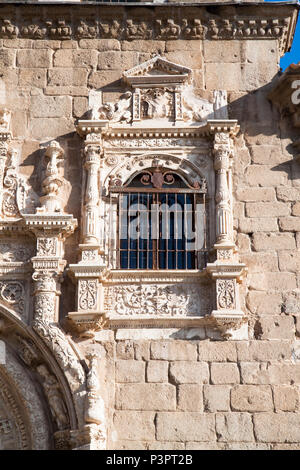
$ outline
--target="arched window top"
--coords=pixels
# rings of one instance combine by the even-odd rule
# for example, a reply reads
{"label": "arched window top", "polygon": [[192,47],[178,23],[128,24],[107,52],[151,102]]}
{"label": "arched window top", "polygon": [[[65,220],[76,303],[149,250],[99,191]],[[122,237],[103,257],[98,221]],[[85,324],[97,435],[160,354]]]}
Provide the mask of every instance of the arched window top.
{"label": "arched window top", "polygon": [[147,168],[140,172],[134,174],[126,183],[122,185],[122,181],[118,178],[112,178],[109,185],[109,189],[112,191],[120,191],[121,189],[130,191],[131,190],[147,191],[166,192],[180,190],[189,191],[195,191],[201,193],[207,193],[207,187],[205,178],[199,177],[197,181],[190,182],[176,171],[156,166],[158,167]]}

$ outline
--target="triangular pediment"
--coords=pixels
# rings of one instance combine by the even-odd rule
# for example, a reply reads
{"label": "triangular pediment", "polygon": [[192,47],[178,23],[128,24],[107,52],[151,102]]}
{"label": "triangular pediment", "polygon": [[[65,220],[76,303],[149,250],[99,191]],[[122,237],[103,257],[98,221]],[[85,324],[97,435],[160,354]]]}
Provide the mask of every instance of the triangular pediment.
{"label": "triangular pediment", "polygon": [[154,86],[158,86],[170,84],[174,84],[174,85],[182,83],[188,80],[191,75],[191,69],[171,62],[160,56],[156,56],[151,59],[123,73],[123,77],[126,82],[133,87]]}

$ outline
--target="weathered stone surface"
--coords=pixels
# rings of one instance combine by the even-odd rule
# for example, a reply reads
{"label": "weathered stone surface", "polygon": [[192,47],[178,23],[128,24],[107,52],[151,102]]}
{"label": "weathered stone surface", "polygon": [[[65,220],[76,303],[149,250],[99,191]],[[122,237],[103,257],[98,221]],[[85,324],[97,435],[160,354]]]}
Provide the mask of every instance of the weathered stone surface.
{"label": "weathered stone surface", "polygon": [[48,71],[48,86],[71,86],[69,85],[77,86],[86,86],[87,84],[88,69],[83,67],[79,68],[71,68],[69,69],[64,67],[58,68],[58,67]]}
{"label": "weathered stone surface", "polygon": [[76,117],[82,117],[84,113],[88,110],[88,99],[84,97],[74,97],[73,100],[73,115]]}
{"label": "weathered stone surface", "polygon": [[251,218],[240,218],[238,223],[239,225],[239,230],[243,233],[266,232],[278,232],[278,223],[276,218],[272,217],[265,218],[257,217]]}
{"label": "weathered stone surface", "polygon": [[259,335],[260,339],[267,339],[271,340],[278,339],[287,339],[293,340],[295,333],[295,329],[294,322],[292,317],[284,316],[270,316],[261,318],[256,322],[258,323],[257,327],[261,333]]}
{"label": "weathered stone surface", "polygon": [[225,442],[249,442],[254,441],[253,426],[252,422],[251,415],[247,413],[227,413],[223,414],[219,413],[216,416],[216,430],[218,438],[218,441]]}
{"label": "weathered stone surface", "polygon": [[59,97],[61,96],[55,97],[46,96],[40,95],[32,96],[31,101],[31,113],[34,118],[51,118],[70,117],[72,105],[71,98],[67,96]]}
{"label": "weathered stone surface", "polygon": [[181,361],[179,362],[171,362],[170,367],[169,374],[171,382],[176,384],[185,383],[208,383],[209,379],[209,371],[208,364],[204,362],[193,362]]}
{"label": "weathered stone surface", "polygon": [[241,257],[242,262],[246,264],[250,273],[254,273],[269,272],[278,271],[278,259],[277,254],[270,252],[266,253],[258,252],[260,253],[253,252],[251,253],[244,254]]}
{"label": "weathered stone surface", "polygon": [[116,362],[116,382],[145,382],[145,364],[143,361],[125,360],[120,360]]}
{"label": "weathered stone surface", "polygon": [[294,411],[298,410],[299,406],[299,388],[294,386],[277,385],[273,387],[274,400],[275,410],[276,412],[283,411]]}
{"label": "weathered stone surface", "polygon": [[176,390],[174,386],[170,384],[146,383],[148,384],[123,384],[118,386],[116,392],[116,409],[141,410],[159,410],[163,411],[174,410],[176,409]]}
{"label": "weathered stone surface", "polygon": [[253,238],[253,246],[256,251],[284,250],[291,250],[296,247],[295,243],[295,239],[293,234],[287,233],[266,234],[262,233],[254,233]]}
{"label": "weathered stone surface", "polygon": [[261,385],[238,385],[233,387],[231,391],[231,406],[233,411],[247,411],[251,412],[264,411],[269,411],[273,410],[273,403],[271,387],[266,385],[265,386]]}
{"label": "weathered stone surface", "polygon": [[[79,47],[82,49],[95,49],[101,51],[116,51],[120,50],[120,43],[118,40],[114,39],[81,39],[79,42]],[[135,50],[139,50],[139,48],[137,49],[132,49]]]}
{"label": "weathered stone surface", "polygon": [[[279,200],[281,200],[285,202],[292,202],[300,200],[300,191],[298,188],[292,187],[287,186],[287,187],[280,186],[276,188],[277,198]],[[297,214],[292,214],[295,215]]]}
{"label": "weathered stone surface", "polygon": [[296,217],[292,216],[293,217],[283,217],[279,218],[279,226],[282,231],[295,232],[300,231],[300,217]]}
{"label": "weathered stone surface", "polygon": [[265,166],[259,165],[252,165],[247,168],[246,173],[246,179],[247,183],[251,186],[256,186],[267,187],[274,186],[286,185],[287,181],[287,177],[285,171],[278,171],[274,172],[270,166],[264,165]]}
{"label": "weathered stone surface", "polygon": [[47,73],[46,69],[42,69],[36,68],[34,69],[27,68],[23,69],[20,69],[19,73],[18,84],[23,87],[24,86],[31,86],[40,88],[44,88],[46,85],[46,73]]}
{"label": "weathered stone surface", "polygon": [[114,428],[117,434],[118,439],[123,439],[140,441],[145,440],[155,440],[155,426],[154,422],[155,418],[155,413],[151,412],[143,411],[116,411],[114,415]]}
{"label": "weathered stone surface", "polygon": [[268,368],[269,367],[268,363],[241,362],[239,365],[241,373],[241,380],[243,384],[269,384],[270,380]]}
{"label": "weathered stone surface", "polygon": [[57,50],[54,54],[54,67],[75,67],[73,68],[82,67],[96,67],[98,55],[97,51],[93,50],[84,50],[63,49]]}
{"label": "weathered stone surface", "polygon": [[132,341],[128,341],[130,340],[126,341],[120,341],[116,343],[116,354],[119,359],[134,359],[134,350]]}
{"label": "weathered stone surface", "polygon": [[294,274],[286,272],[280,272],[278,273],[257,273],[249,275],[249,288],[252,289],[270,291],[270,290],[277,291],[291,290],[297,287],[296,279]]}
{"label": "weathered stone surface", "polygon": [[298,202],[292,205],[292,215],[295,216],[300,216],[300,203]]}
{"label": "weathered stone surface", "polygon": [[211,379],[211,384],[236,384],[240,382],[240,374],[238,369],[237,364],[231,363],[212,363],[210,367]]}
{"label": "weathered stone surface", "polygon": [[150,348],[151,355],[151,359],[181,361],[186,361],[188,360],[193,361],[197,360],[197,344],[192,342],[180,341],[160,341],[158,342],[152,342]]}
{"label": "weathered stone surface", "polygon": [[204,410],[207,412],[230,411],[230,386],[226,385],[204,385],[203,390]]}
{"label": "weathered stone surface", "polygon": [[286,216],[290,214],[290,208],[289,204],[282,202],[266,202],[252,203],[248,202],[250,203],[246,203],[246,217],[256,217],[258,213],[262,217],[271,217]]}
{"label": "weathered stone surface", "polygon": [[286,443],[299,442],[300,436],[300,415],[293,413],[259,413],[254,415],[253,420],[254,424],[255,434],[259,442],[269,442]]}
{"label": "weathered stone surface", "polygon": [[136,52],[128,51],[124,52],[114,51],[110,51],[108,52],[99,52],[98,59],[98,64],[97,68],[100,70],[117,70],[124,71],[134,67],[138,62],[138,55]]}
{"label": "weathered stone surface", "polygon": [[204,414],[196,412],[179,412],[175,413],[157,413],[157,439],[160,441],[199,441],[210,442],[216,440],[215,431],[214,416],[209,414]]}
{"label": "weathered stone surface", "polygon": [[50,139],[57,139],[59,136],[73,132],[74,132],[74,125],[70,118],[63,117],[59,118],[35,118],[31,119],[30,124],[30,132],[32,137],[40,141]]}
{"label": "weathered stone surface", "polygon": [[164,382],[168,382],[168,372],[169,366],[168,362],[164,361],[149,361],[147,364],[146,374],[147,382],[155,382],[159,383]]}
{"label": "weathered stone surface", "polygon": [[47,68],[51,67],[53,51],[47,49],[35,50],[28,49],[18,50],[17,57],[17,66],[24,68]]}
{"label": "weathered stone surface", "polygon": [[140,360],[147,361],[150,359],[150,341],[147,341],[145,337],[145,340],[141,341],[134,342],[133,347],[134,345],[135,359],[140,361],[142,361]]}
{"label": "weathered stone surface", "polygon": [[247,307],[252,313],[260,315],[270,314],[275,315],[281,313],[283,304],[282,299],[282,293],[275,293],[255,291],[248,292],[246,303]]}
{"label": "weathered stone surface", "polygon": [[199,355],[198,359],[199,361],[220,362],[228,362],[226,361],[232,362],[236,361],[237,356],[236,353],[236,345],[234,342],[230,342],[222,343],[210,341],[200,341],[198,347],[198,351]]}
{"label": "weathered stone surface", "polygon": [[177,409],[181,411],[189,411],[198,412],[203,411],[203,399],[202,386],[197,384],[182,384],[178,385],[177,392]]}
{"label": "weathered stone surface", "polygon": [[[245,188],[241,188],[237,189],[236,194],[237,199],[241,201],[248,202],[257,202],[255,201],[266,202],[275,201],[276,197],[275,188],[259,188],[247,187]],[[279,189],[278,187],[277,190]]]}
{"label": "weathered stone surface", "polygon": [[238,361],[253,362],[275,361],[282,360],[290,360],[292,352],[292,346],[290,342],[286,341],[280,341],[282,342],[274,341],[243,341],[241,342],[237,342],[236,346],[237,348],[237,355]]}

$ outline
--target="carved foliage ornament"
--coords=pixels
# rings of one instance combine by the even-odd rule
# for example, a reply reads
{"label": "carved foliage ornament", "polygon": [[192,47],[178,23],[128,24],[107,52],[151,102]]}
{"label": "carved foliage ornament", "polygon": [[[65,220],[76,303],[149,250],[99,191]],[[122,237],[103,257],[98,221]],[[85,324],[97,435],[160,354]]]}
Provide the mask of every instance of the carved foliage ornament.
{"label": "carved foliage ornament", "polygon": [[217,282],[217,302],[218,308],[223,309],[234,309],[236,305],[235,296],[235,281],[233,280],[229,280],[219,279],[215,282]]}
{"label": "carved foliage ornament", "polygon": [[23,283],[18,281],[4,281],[0,283],[0,299],[6,303],[18,313],[21,315],[24,313],[25,307],[25,291]]}
{"label": "carved foliage ornament", "polygon": [[80,280],[79,283],[79,295],[78,293],[79,299],[79,308],[82,310],[95,310],[97,307],[97,280]]}

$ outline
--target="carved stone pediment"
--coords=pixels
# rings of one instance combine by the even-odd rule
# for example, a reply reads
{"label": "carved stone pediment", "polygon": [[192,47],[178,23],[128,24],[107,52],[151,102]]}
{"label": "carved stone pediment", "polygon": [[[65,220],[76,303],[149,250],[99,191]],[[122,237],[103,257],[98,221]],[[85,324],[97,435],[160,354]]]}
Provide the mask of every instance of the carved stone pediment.
{"label": "carved stone pediment", "polygon": [[167,84],[178,85],[187,81],[191,76],[192,70],[169,61],[164,58],[159,56],[156,56],[151,59],[123,73],[123,77],[126,83],[133,87],[156,87],[163,86]]}

